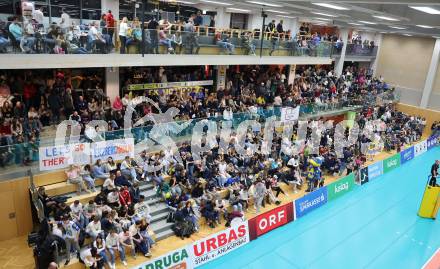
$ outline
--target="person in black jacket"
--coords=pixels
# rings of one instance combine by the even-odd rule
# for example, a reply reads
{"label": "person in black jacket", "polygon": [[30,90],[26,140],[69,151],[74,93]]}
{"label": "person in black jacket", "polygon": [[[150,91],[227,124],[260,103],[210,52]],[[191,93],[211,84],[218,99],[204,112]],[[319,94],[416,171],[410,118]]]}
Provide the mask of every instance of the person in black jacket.
{"label": "person in black jacket", "polygon": [[60,96],[53,91],[49,94],[47,102],[48,102],[48,105],[52,113],[52,123],[54,124],[58,124],[60,120],[60,111],[63,105]]}
{"label": "person in black jacket", "polygon": [[438,176],[438,171],[440,164],[440,160],[436,160],[434,164],[432,165],[431,170],[431,177],[429,185],[432,186],[438,186],[436,180]]}
{"label": "person in black jacket", "polygon": [[119,170],[116,172],[115,185],[119,187],[124,186],[131,187],[132,185],[128,179],[122,175],[120,170]]}

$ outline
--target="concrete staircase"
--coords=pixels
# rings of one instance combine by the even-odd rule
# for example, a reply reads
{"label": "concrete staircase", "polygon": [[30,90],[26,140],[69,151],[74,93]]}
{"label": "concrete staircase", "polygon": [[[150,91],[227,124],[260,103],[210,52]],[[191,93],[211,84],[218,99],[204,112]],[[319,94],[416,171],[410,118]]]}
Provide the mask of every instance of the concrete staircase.
{"label": "concrete staircase", "polygon": [[156,240],[159,241],[175,234],[172,229],[173,223],[168,223],[167,218],[170,211],[168,207],[156,194],[156,190],[151,182],[142,182],[140,188],[141,194],[145,196],[145,200],[146,200],[150,207],[152,219],[150,224],[152,229],[156,235]]}

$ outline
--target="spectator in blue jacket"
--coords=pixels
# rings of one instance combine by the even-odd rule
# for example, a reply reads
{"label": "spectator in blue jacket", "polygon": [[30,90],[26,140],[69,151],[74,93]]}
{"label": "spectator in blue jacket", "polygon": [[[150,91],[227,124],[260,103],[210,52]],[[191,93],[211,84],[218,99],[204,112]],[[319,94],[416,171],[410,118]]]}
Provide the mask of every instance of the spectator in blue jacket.
{"label": "spectator in blue jacket", "polygon": [[103,167],[102,162],[99,158],[95,163],[95,164],[92,169],[92,176],[96,179],[105,179],[109,178],[110,174],[105,172],[104,165]]}

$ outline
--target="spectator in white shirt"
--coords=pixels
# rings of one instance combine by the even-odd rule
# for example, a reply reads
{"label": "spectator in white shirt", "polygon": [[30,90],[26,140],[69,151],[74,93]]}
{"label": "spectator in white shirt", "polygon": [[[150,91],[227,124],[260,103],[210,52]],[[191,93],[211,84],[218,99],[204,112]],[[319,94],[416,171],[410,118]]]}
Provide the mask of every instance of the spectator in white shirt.
{"label": "spectator in white shirt", "polygon": [[131,165],[131,161],[129,156],[126,156],[124,160],[121,164],[120,168],[122,175],[126,177],[127,178],[131,178],[133,182],[137,182],[137,174],[135,168]]}
{"label": "spectator in white shirt", "polygon": [[110,264],[111,264],[110,268],[113,269],[115,268],[115,253],[116,251],[120,252],[120,257],[123,262],[125,261],[125,252],[122,247],[122,252],[121,249],[119,239],[119,235],[117,234],[115,229],[111,229],[105,240],[106,244],[106,247],[110,255]]}
{"label": "spectator in white shirt", "polygon": [[150,223],[152,216],[151,218],[150,212],[151,212],[148,204],[145,200],[145,197],[142,195],[141,194],[139,202],[134,205],[135,213],[136,213],[138,217],[146,219],[148,223]]}
{"label": "spectator in white shirt", "polygon": [[69,13],[68,15],[66,11],[63,7],[61,17],[60,26],[64,34],[66,34],[68,30],[68,29],[71,25]]}
{"label": "spectator in white shirt", "polygon": [[107,195],[107,201],[109,206],[114,207],[118,207],[120,206],[119,197],[119,192],[117,188],[114,189],[114,190]]}
{"label": "spectator in white shirt", "polygon": [[125,249],[128,248],[131,250],[131,255],[132,253],[133,258],[136,258],[135,246],[133,240],[133,239],[128,229],[124,229],[119,235],[119,244],[120,248],[119,250],[121,258],[122,263],[126,266],[127,266],[126,258],[125,253]]}
{"label": "spectator in white shirt", "polygon": [[121,44],[120,52],[121,54],[125,54],[126,45],[128,32],[130,27],[128,25],[128,21],[127,17],[124,17],[120,23],[119,28],[119,37]]}
{"label": "spectator in white shirt", "polygon": [[75,200],[70,206],[72,216],[77,225],[81,228],[85,228],[87,222],[83,214],[83,205],[78,201],[80,200]]}
{"label": "spectator in white shirt", "polygon": [[94,241],[102,232],[103,234],[103,230],[101,228],[101,224],[100,219],[99,217],[95,217],[87,226],[86,228],[86,232]]}
{"label": "spectator in white shirt", "polygon": [[39,8],[34,10],[33,15],[33,19],[37,22],[38,28],[43,28],[44,18],[44,14],[43,12],[44,8],[45,7],[41,6]]}
{"label": "spectator in white shirt", "polygon": [[116,188],[115,184],[114,180],[115,182],[115,174],[110,174],[110,177],[105,180],[103,184],[103,189],[108,191],[112,191]]}

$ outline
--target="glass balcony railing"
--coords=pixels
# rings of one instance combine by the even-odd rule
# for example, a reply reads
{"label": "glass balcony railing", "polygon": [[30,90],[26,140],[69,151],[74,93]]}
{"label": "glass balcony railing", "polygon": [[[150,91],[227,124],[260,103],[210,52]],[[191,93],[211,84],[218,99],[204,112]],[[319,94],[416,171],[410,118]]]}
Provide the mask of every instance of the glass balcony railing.
{"label": "glass balcony railing", "polygon": [[[294,56],[327,57],[340,54],[340,44],[327,41],[315,41],[309,36],[299,36],[295,38],[286,33],[279,33],[265,32],[262,36],[259,30],[220,29],[207,27],[190,27],[179,25],[170,25],[162,30],[145,29],[143,34],[139,26],[129,28],[125,37],[119,37],[117,29],[101,28],[93,26],[73,26],[68,29],[62,29],[58,27],[46,29],[40,25],[25,25],[18,23],[0,33],[5,38],[0,40],[0,49],[7,53],[54,54],[105,54],[109,53],[126,54],[165,54],[236,55],[263,56]],[[347,55],[359,55],[374,56],[378,49],[366,49],[348,43]]]}
{"label": "glass balcony railing", "polygon": [[[322,104],[316,103],[300,104],[300,118],[306,119],[315,116],[324,116],[328,113],[343,113],[347,111],[359,109],[365,106],[387,103],[388,102],[398,102],[400,96],[392,90],[389,90],[377,95],[368,94],[358,98],[351,98],[347,100],[341,100],[331,103]],[[38,166],[39,152],[40,141],[3,146],[0,147],[0,166],[4,168],[15,167],[19,167],[26,165]],[[237,128],[240,123],[246,120],[255,119],[264,124],[266,118],[273,116],[279,119],[281,114],[280,107],[272,107],[264,109],[259,107],[256,113],[245,112],[233,114],[232,124],[233,128]],[[203,119],[195,119],[184,129],[176,135],[169,134],[177,143],[190,140],[195,124]],[[136,144],[148,137],[153,125],[144,126],[130,129]],[[111,140],[124,138],[125,133],[123,129],[115,131],[110,131],[101,133],[102,140]],[[222,116],[214,116],[206,119],[215,121],[219,123],[224,120]],[[171,123],[163,123],[164,125],[173,124],[185,125],[187,121],[179,121]],[[83,142],[91,142],[87,137],[81,136],[79,140]],[[45,141],[44,146],[54,145],[54,141],[47,143]]]}
{"label": "glass balcony railing", "polygon": [[[346,55],[347,56],[365,56],[374,57],[377,55],[378,47],[376,46],[370,46],[354,44],[347,44]],[[336,47],[333,47],[333,51],[332,55],[335,56],[340,56],[341,54],[341,49],[337,49]]]}

